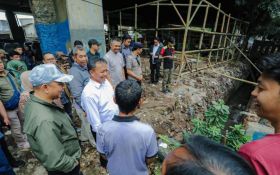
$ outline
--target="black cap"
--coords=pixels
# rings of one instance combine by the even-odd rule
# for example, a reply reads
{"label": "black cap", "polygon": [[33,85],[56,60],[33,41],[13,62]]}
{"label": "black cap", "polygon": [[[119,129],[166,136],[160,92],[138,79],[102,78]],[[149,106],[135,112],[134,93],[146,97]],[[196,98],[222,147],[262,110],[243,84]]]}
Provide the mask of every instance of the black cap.
{"label": "black cap", "polygon": [[123,34],[122,40],[132,39],[130,35],[129,34],[125,34],[124,36]]}
{"label": "black cap", "polygon": [[102,44],[100,43],[95,39],[90,39],[88,42],[89,49],[92,45],[96,45],[100,46]]}
{"label": "black cap", "polygon": [[131,50],[135,50],[138,49],[143,48],[143,44],[139,42],[135,42],[133,45],[133,49]]}

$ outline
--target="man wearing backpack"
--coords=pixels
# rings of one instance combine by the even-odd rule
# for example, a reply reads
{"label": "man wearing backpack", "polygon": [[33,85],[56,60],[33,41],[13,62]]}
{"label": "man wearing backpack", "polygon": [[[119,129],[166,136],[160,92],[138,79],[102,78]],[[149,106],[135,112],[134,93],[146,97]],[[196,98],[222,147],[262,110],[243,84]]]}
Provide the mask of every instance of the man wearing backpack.
{"label": "man wearing backpack", "polygon": [[10,123],[12,135],[18,147],[22,149],[27,149],[30,147],[25,134],[23,134],[22,129],[23,120],[23,116],[20,115],[18,111],[18,105],[20,97],[20,91],[17,83],[15,79],[9,72],[4,69],[4,64],[2,60],[0,60],[0,100],[2,101],[7,112],[10,120]]}

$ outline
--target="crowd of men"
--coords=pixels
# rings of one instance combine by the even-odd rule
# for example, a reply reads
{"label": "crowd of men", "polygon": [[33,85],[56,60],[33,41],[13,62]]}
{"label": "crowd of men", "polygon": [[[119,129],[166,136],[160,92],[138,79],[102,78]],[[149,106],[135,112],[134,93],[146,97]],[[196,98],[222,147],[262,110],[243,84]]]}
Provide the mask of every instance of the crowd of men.
{"label": "crowd of men", "polygon": [[[115,38],[110,41],[110,50],[101,58],[99,51],[101,43],[95,39],[89,39],[87,52],[81,41],[75,41],[73,49],[68,55],[58,51],[55,56],[49,52],[43,54],[43,64],[35,66],[35,58],[29,53],[30,59],[24,59],[24,51],[19,44],[9,53],[4,50],[0,49],[0,114],[2,119],[0,134],[0,174],[14,175],[13,167],[25,166],[23,161],[14,159],[9,150],[4,137],[3,126],[9,126],[15,142],[18,148],[23,151],[31,149],[36,157],[46,169],[49,175],[81,175],[80,164],[81,151],[80,142],[88,141],[100,154],[100,165],[107,169],[110,175],[148,175],[148,164],[152,162],[158,153],[158,147],[156,133],[150,125],[143,123],[134,114],[137,109],[141,107],[143,100],[142,86],[144,82],[142,71],[141,56],[143,45],[139,42],[132,42],[130,35],[125,35],[122,40]],[[238,154],[227,148],[201,136],[190,137],[186,144],[170,153],[163,162],[162,175],[212,174],[273,175],[279,174],[280,160],[280,153],[277,151],[280,145],[279,137],[280,119],[280,53],[263,58],[263,72],[259,79],[258,87],[251,93],[257,99],[260,116],[267,118],[275,129],[275,134],[269,135],[262,139],[243,145]],[[158,84],[160,76],[160,68],[163,61],[162,93],[171,93],[172,73],[175,56],[174,41],[173,37],[168,38],[164,46],[156,36],[150,49],[150,83]],[[73,124],[74,110],[81,122],[81,129]],[[76,131],[80,132],[79,137]]]}

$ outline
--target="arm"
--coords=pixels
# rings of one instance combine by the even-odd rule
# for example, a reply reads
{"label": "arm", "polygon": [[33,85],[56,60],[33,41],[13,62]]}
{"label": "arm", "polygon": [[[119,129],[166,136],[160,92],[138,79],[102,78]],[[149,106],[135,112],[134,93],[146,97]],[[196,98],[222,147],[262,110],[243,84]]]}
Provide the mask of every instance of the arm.
{"label": "arm", "polygon": [[1,100],[0,102],[0,115],[2,116],[3,120],[3,121],[5,124],[6,125],[10,125],[10,120],[6,111],[2,102]]}
{"label": "arm", "polygon": [[77,72],[70,70],[69,74],[74,76],[73,80],[70,82],[69,83],[69,87],[73,97],[76,103],[80,106],[81,104],[81,95],[83,88],[83,84],[80,79],[80,75]]}
{"label": "arm", "polygon": [[[44,160],[41,160],[43,165],[50,171],[59,171],[68,172],[72,170],[78,165],[78,160],[65,154],[64,146],[63,145],[60,141],[59,139],[60,135],[60,130],[56,124],[52,122],[45,121],[38,127],[34,136],[36,140],[36,142],[40,148],[40,152],[42,152],[44,156],[42,156]],[[30,137],[29,134],[28,137]]]}
{"label": "arm", "polygon": [[156,135],[154,131],[151,132],[153,132],[149,142],[148,149],[146,155],[146,163],[148,164],[152,163],[155,159],[158,151],[158,147],[157,142]]}
{"label": "arm", "polygon": [[91,124],[93,130],[98,133],[99,132],[97,132],[101,125],[101,122],[98,107],[98,98],[96,97],[88,97],[82,96],[82,106],[86,113],[90,124]]}
{"label": "arm", "polygon": [[132,77],[138,81],[142,81],[142,76],[140,77],[135,74],[132,70],[133,61],[131,57],[132,56],[128,56],[127,61],[127,65],[126,66],[127,70],[127,74]]}

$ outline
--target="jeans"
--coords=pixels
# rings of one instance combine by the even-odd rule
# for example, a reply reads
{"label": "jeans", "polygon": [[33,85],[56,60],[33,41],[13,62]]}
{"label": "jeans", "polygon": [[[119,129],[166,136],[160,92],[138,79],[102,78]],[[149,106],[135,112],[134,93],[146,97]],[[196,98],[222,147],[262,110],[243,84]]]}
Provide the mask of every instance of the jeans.
{"label": "jeans", "polygon": [[155,64],[152,64],[152,62],[150,62],[151,75],[149,76],[151,76],[151,80],[150,80],[152,83],[157,82],[159,81],[160,71],[161,62],[157,62],[159,61],[155,62]]}
{"label": "jeans", "polygon": [[15,174],[5,155],[3,151],[1,145],[0,147],[0,174],[3,175],[15,175]]}

